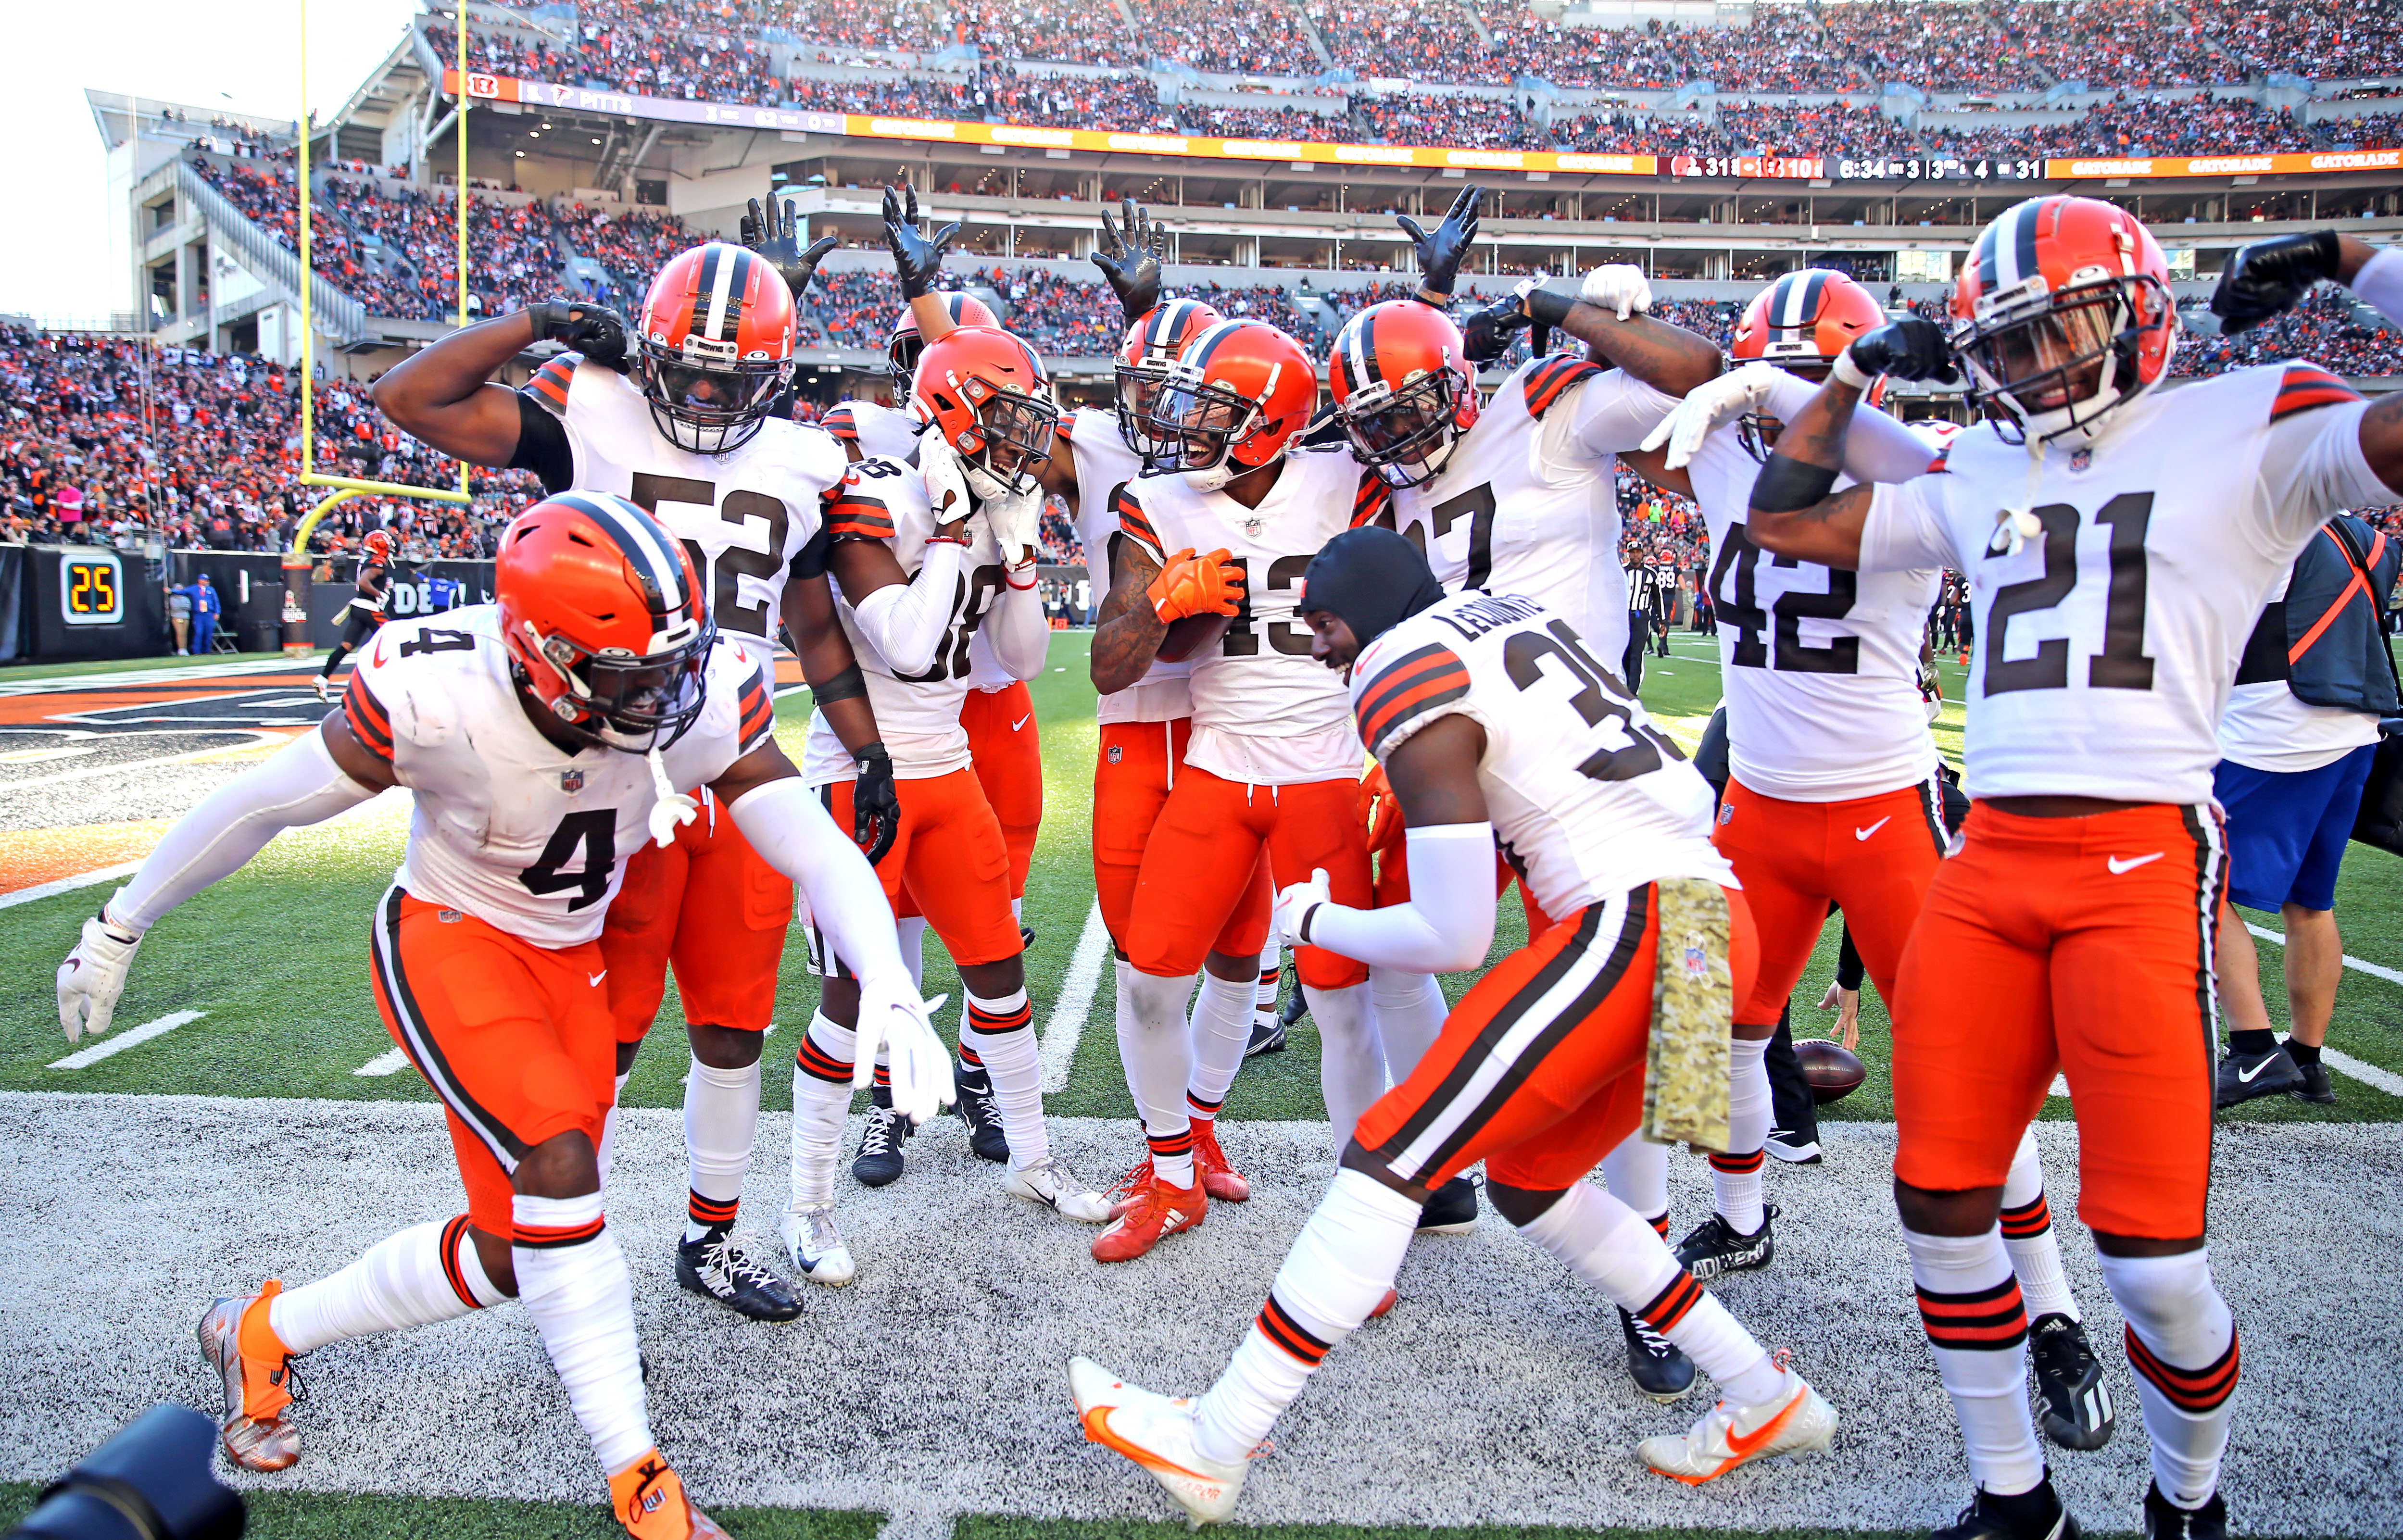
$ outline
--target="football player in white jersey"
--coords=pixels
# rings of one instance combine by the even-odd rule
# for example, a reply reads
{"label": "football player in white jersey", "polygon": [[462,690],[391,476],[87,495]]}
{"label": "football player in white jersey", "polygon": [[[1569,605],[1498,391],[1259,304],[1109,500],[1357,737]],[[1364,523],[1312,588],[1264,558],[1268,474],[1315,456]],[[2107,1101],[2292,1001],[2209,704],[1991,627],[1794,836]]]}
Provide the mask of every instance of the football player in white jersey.
{"label": "football player in white jersey", "polygon": [[[1799,411],[1851,340],[1885,324],[1883,308],[1842,272],[1807,269],[1781,276],[1749,302],[1730,348],[1739,368],[1690,394],[1630,465],[1661,487],[1699,502],[1712,547],[1708,588],[1717,617],[1730,774],[1713,838],[1741,879],[1761,941],[1755,990],[1735,1010],[1729,1148],[1711,1154],[1715,1210],[1678,1243],[1679,1259],[1699,1278],[1768,1267],[1773,1256],[1772,1208],[1763,1204],[1761,1173],[1772,1094],[1762,1058],[1835,903],[1882,997],[1894,1000],[1903,950],[1950,839],[1920,679],[1926,612],[1939,590],[1938,568],[1861,574],[1784,558],[1762,559],[1743,522],[1754,481],[1780,430],[1780,413]],[[2000,1227],[2026,1306],[2045,1432],[2065,1449],[2099,1449],[2113,1433],[2111,1401],[2062,1266],[2033,1131],[2022,1131],[2006,1184]],[[1875,409],[1876,385],[1847,438],[1847,464],[1868,480],[1905,481],[1940,466],[1942,448]]]}
{"label": "football player in white jersey", "polygon": [[[789,377],[795,314],[792,295],[806,284],[826,243],[804,252],[709,243],[677,256],[652,279],[632,340],[614,314],[596,306],[548,304],[453,334],[398,366],[377,384],[377,402],[395,422],[435,447],[474,464],[532,469],[553,493],[571,487],[623,494],[654,514],[684,544],[709,588],[717,628],[773,677],[775,636],[781,616],[822,709],[839,720],[870,789],[859,804],[854,832],[889,840],[896,816],[887,756],[823,577],[822,501],[839,486],[846,461],[825,431],[771,415]],[[688,1163],[688,1219],[675,1267],[682,1284],[756,1320],[790,1320],[801,1308],[789,1284],[753,1259],[732,1236],[759,1115],[761,1054],[792,906],[788,888],[714,804],[671,845],[636,855],[602,943],[608,955],[623,1079],[659,1008],[673,962],[692,1051],[684,1089]],[[545,339],[568,344],[518,393],[487,382],[520,351]]]}
{"label": "football player in white jersey", "polygon": [[[1966,788],[1973,799],[1960,851],[1937,868],[1894,994],[1896,1193],[1924,1321],[1965,1431],[1977,1496],[1947,1540],[2064,1534],[2072,1526],[2045,1472],[2021,1388],[2025,1311],[1995,1224],[2013,1150],[2056,1072],[2067,1077],[2079,1127],[2080,1210],[2122,1315],[2153,1457],[2146,1534],[2216,1540],[2229,1531],[2219,1478],[2240,1356],[2232,1316],[2213,1283],[2204,1242],[2213,1099],[2213,939],[2227,881],[2219,817],[2210,800],[2216,733],[2241,649],[2268,591],[2328,515],[2403,489],[2403,399],[2368,406],[2327,370],[2301,361],[2260,366],[2160,391],[2179,331],[2165,257],[2135,216],[2102,201],[2057,194],[2014,205],[1981,234],[1955,287],[1951,341],[1929,321],[1898,321],[1853,341],[1820,391],[1787,424],[1750,493],[1750,538],[1765,551],[1868,574],[1949,566],[1968,576],[1980,648],[1967,696]],[[1959,435],[1941,476],[1834,491],[1854,409],[1872,377],[1942,378],[1964,367],[1993,431]],[[2353,283],[2389,316],[2403,316],[2402,258],[2325,231],[2231,263],[2214,303],[2241,324],[2284,307],[2319,278]]]}
{"label": "football player in white jersey", "polygon": [[701,787],[786,881],[799,882],[861,972],[869,1031],[893,1045],[896,1080],[921,1117],[947,1091],[939,1048],[897,953],[872,869],[817,804],[774,740],[766,670],[710,627],[704,590],[685,549],[631,501],[574,493],[538,505],[508,526],[495,563],[496,603],[383,626],[360,659],[339,714],[197,805],[91,922],[57,977],[67,1034],[105,1031],[141,937],[174,907],[243,866],[282,829],[322,822],[396,784],[416,798],[408,850],[370,936],[374,990],[387,1029],[442,1102],[468,1203],[466,1214],[403,1229],[329,1279],[216,1301],[200,1324],[201,1347],[224,1387],[223,1443],[229,1460],[252,1471],[284,1470],[299,1457],[291,1361],[332,1341],[452,1318],[517,1296],[532,1317],[608,1480],[613,1512],[630,1534],[658,1540],[722,1534],[689,1501],[651,1439],[626,1263],[604,1219],[605,1117],[614,1105],[615,1033],[600,936],[631,853],[697,819]]}
{"label": "football player in white jersey", "polygon": [[1711,790],[1562,619],[1531,599],[1465,590],[1447,596],[1420,552],[1391,531],[1363,528],[1339,535],[1305,566],[1300,604],[1317,661],[1349,674],[1348,705],[1396,790],[1419,880],[1409,903],[1371,909],[1333,898],[1324,869],[1279,895],[1280,925],[1305,947],[1433,972],[1479,967],[1494,935],[1491,857],[1497,839],[1526,869],[1555,925],[1483,974],[1410,1075],[1368,1108],[1344,1144],[1335,1182],[1287,1255],[1253,1327],[1208,1394],[1176,1401],[1122,1382],[1085,1357],[1071,1360],[1071,1387],[1086,1435],[1150,1470],[1198,1525],[1229,1517],[1252,1454],[1328,1352],[1361,1325],[1392,1284],[1431,1187],[1482,1158],[1493,1206],[1543,1249],[1678,1343],[1711,1372],[1726,1396],[1685,1433],[1642,1440],[1636,1456],[1659,1474],[1698,1485],[1762,1456],[1826,1447],[1837,1416],[1797,1373],[1774,1361],[1685,1269],[1644,1218],[1584,1177],[1642,1118],[1660,937],[1685,934],[1743,989],[1753,965],[1750,928],[1730,872],[1708,840]]}
{"label": "football player in white jersey", "polygon": [[[1021,340],[994,327],[958,327],[924,350],[914,387],[929,424],[915,466],[869,458],[850,467],[827,524],[841,620],[867,672],[869,697],[893,752],[902,808],[896,842],[879,871],[896,909],[905,888],[958,965],[966,997],[959,1043],[963,1062],[986,1073],[1005,1139],[1005,1191],[1097,1224],[1107,1206],[1049,1153],[1042,1111],[1039,1063],[1004,838],[972,766],[960,710],[973,636],[990,627],[995,658],[1018,678],[1041,671],[1050,634],[1035,590],[1033,465],[1049,451],[1057,412],[1041,363]],[[813,947],[826,989],[796,1062],[793,1163],[797,1205],[830,1206],[832,1172],[849,1099],[856,991],[839,948]],[[854,764],[826,723],[813,721],[805,769],[840,821],[848,812]],[[846,1249],[795,1256],[814,1280],[846,1283],[854,1266]]]}

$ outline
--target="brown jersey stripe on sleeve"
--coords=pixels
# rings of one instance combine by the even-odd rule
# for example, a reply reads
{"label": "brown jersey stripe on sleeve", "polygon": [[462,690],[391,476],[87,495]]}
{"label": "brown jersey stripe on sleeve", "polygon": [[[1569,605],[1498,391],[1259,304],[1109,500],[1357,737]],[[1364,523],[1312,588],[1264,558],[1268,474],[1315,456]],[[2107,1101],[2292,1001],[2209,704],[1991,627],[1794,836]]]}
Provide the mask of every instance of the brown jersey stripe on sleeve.
{"label": "brown jersey stripe on sleeve", "polygon": [[1539,365],[1523,377],[1522,387],[1529,414],[1539,420],[1567,389],[1577,383],[1601,372],[1598,367],[1589,362],[1565,355],[1558,355]]}
{"label": "brown jersey stripe on sleeve", "polygon": [[345,716],[354,735],[372,754],[388,762],[394,758],[395,742],[387,712],[369,691],[362,679],[354,675],[345,691],[343,704]]}

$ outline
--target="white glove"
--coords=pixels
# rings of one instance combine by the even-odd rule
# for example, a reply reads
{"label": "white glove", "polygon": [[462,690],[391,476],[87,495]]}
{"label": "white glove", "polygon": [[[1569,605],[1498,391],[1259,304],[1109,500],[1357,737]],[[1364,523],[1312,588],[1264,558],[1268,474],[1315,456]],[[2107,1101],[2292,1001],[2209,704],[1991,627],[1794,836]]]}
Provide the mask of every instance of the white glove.
{"label": "white glove", "polygon": [[938,526],[966,514],[971,503],[959,456],[937,428],[921,438],[919,462],[935,523]]}
{"label": "white glove", "polygon": [[667,774],[660,751],[654,746],[646,756],[653,778],[655,803],[648,815],[648,833],[659,847],[663,848],[673,843],[678,828],[692,822],[698,817],[699,800],[693,796],[676,791]]}
{"label": "white glove", "polygon": [[1584,278],[1578,297],[1583,302],[1614,312],[1618,320],[1627,320],[1631,314],[1647,312],[1653,298],[1643,269],[1629,264],[1606,264],[1591,270]]}
{"label": "white glove", "polygon": [[1276,900],[1275,920],[1278,930],[1289,946],[1305,945],[1302,928],[1313,908],[1331,901],[1328,874],[1326,868],[1315,868],[1308,881],[1288,885],[1280,892]]}
{"label": "white glove", "polygon": [[1647,436],[1639,448],[1648,451],[1667,443],[1666,469],[1684,469],[1712,430],[1746,413],[1758,410],[1783,378],[1783,372],[1766,362],[1754,361],[1719,375],[1690,392]]}
{"label": "white glove", "polygon": [[854,1090],[869,1090],[880,1049],[887,1054],[893,1109],[920,1126],[930,1120],[940,1107],[953,1104],[955,1094],[949,1053],[931,1027],[930,1017],[949,996],[922,999],[905,972],[861,980],[854,1054]]}
{"label": "white glove", "polygon": [[1028,548],[1039,549],[1039,519],[1047,495],[1039,486],[1027,493],[985,501],[981,509],[1000,548],[1005,565],[1018,565]]}
{"label": "white glove", "polygon": [[87,1029],[95,1036],[106,1033],[141,936],[107,921],[105,911],[84,922],[80,940],[56,972],[60,1018],[69,1043],[77,1041]]}

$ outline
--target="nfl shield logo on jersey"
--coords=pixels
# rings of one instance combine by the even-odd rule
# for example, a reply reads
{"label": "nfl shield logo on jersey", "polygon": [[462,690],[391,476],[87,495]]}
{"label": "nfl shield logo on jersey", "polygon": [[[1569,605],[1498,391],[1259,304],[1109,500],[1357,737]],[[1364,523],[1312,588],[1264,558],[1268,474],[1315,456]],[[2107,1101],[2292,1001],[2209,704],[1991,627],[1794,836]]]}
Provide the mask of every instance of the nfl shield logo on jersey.
{"label": "nfl shield logo on jersey", "polygon": [[572,768],[562,770],[559,775],[560,784],[563,792],[572,795],[581,791],[585,783],[585,770],[581,768]]}

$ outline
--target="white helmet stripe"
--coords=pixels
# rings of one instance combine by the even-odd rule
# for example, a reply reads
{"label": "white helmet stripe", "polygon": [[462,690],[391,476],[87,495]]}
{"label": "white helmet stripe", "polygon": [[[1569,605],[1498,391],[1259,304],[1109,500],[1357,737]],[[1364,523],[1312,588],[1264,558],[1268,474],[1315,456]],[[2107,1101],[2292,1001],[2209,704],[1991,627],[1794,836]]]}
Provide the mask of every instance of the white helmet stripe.
{"label": "white helmet stripe", "polygon": [[714,263],[706,319],[702,330],[705,337],[713,340],[729,340],[725,337],[728,308],[735,276],[743,264],[735,259],[732,252],[726,252]]}
{"label": "white helmet stripe", "polygon": [[660,595],[662,604],[670,613],[689,606],[694,596],[686,590],[681,564],[658,524],[632,504],[609,494],[570,493],[552,500],[580,510],[609,533],[620,549]]}

